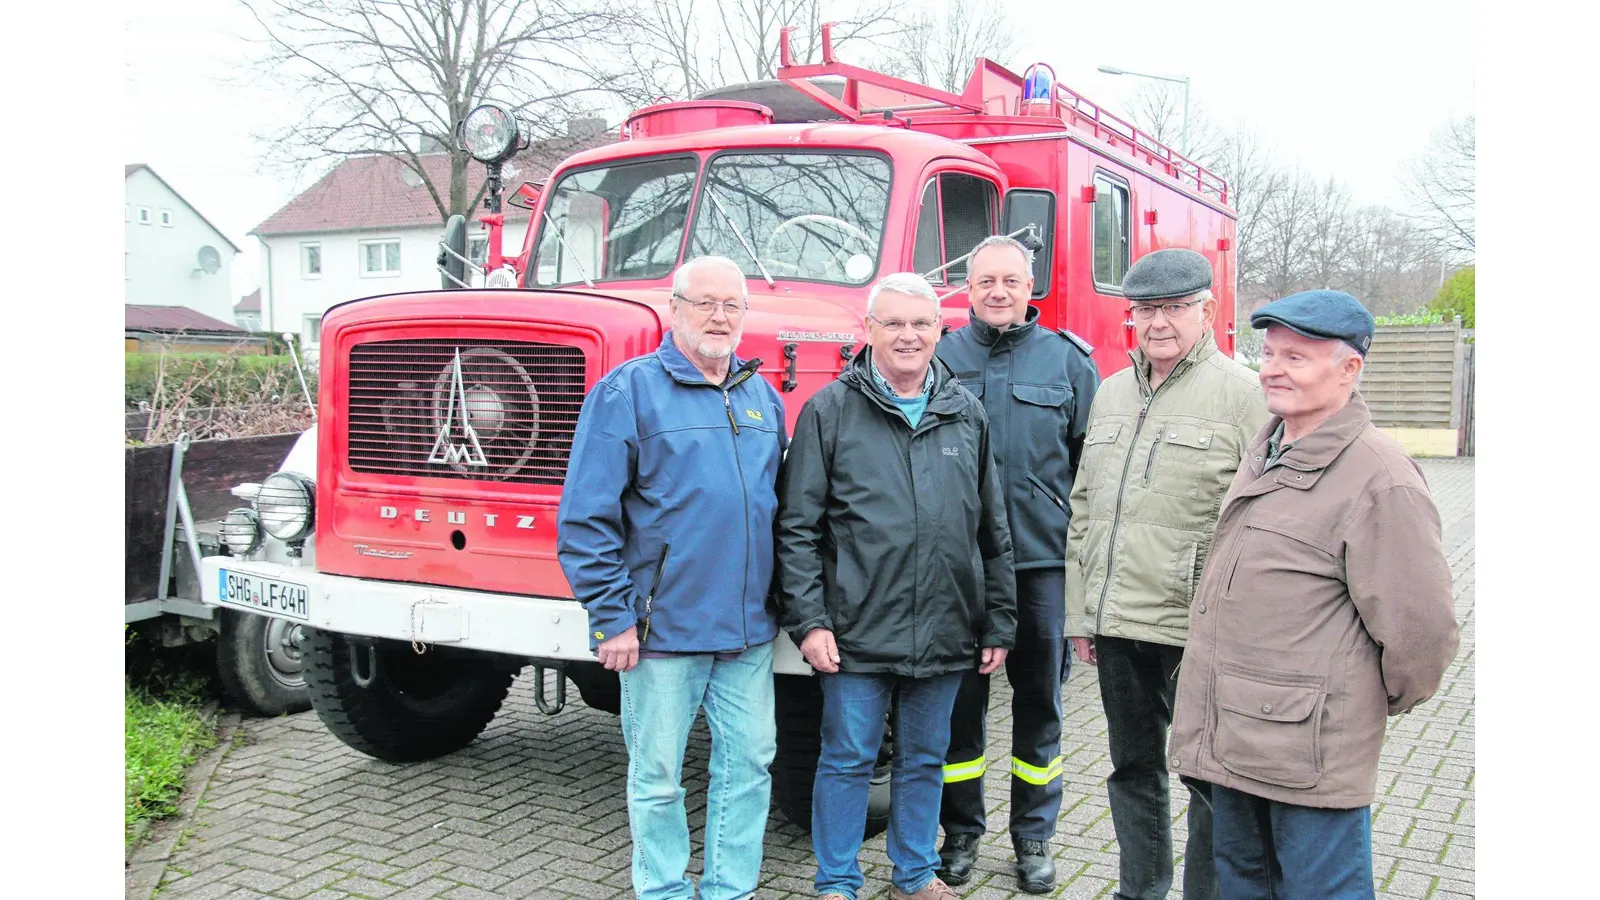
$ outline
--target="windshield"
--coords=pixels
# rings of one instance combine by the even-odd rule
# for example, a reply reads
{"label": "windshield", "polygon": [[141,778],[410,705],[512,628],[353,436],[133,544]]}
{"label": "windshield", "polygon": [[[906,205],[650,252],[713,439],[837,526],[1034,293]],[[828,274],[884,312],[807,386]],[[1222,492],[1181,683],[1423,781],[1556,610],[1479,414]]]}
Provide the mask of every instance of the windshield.
{"label": "windshield", "polygon": [[539,225],[540,238],[531,266],[533,283],[542,286],[582,284],[586,281],[663,278],[675,268],[694,186],[697,160],[694,156],[636,162],[576,172],[562,178],[553,190]]}
{"label": "windshield", "polygon": [[775,278],[795,278],[855,285],[865,284],[876,273],[889,199],[891,171],[887,158],[865,154],[767,153],[721,154],[710,163],[689,246],[690,256],[721,255],[738,262],[748,277],[763,278],[763,267]]}

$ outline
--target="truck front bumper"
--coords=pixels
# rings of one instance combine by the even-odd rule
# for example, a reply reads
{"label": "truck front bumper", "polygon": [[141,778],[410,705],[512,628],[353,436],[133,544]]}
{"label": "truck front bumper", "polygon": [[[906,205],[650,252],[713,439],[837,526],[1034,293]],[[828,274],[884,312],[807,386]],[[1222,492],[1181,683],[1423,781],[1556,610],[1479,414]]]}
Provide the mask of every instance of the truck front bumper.
{"label": "truck front bumper", "polygon": [[[587,611],[573,599],[491,593],[399,582],[378,581],[326,574],[309,567],[217,556],[202,558],[199,579],[203,604],[300,622],[323,631],[441,645],[545,659],[596,661],[589,647]],[[774,648],[774,671],[783,674],[812,674],[787,634],[780,633]]]}

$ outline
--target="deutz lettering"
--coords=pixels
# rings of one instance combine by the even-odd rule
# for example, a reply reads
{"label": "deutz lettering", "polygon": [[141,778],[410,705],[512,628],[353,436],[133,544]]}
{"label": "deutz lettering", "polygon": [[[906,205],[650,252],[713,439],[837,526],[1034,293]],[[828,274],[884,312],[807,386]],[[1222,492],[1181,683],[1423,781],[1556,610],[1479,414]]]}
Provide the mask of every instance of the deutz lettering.
{"label": "deutz lettering", "polygon": [[[532,515],[518,515],[515,528],[522,530],[536,530],[536,517]],[[411,518],[418,522],[433,522],[433,511],[426,508],[415,508],[410,511]],[[459,510],[446,510],[446,521],[450,524],[467,524],[467,513]],[[383,505],[378,508],[380,519],[398,519],[402,512],[395,506]],[[481,513],[485,527],[495,527],[502,514]]]}

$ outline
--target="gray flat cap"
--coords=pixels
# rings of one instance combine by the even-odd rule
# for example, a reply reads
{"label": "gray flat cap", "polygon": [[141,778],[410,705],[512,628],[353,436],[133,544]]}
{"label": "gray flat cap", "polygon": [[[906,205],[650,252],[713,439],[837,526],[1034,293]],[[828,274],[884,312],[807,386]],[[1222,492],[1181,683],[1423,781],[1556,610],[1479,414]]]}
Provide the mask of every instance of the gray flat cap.
{"label": "gray flat cap", "polygon": [[1264,329],[1273,324],[1279,324],[1308,337],[1344,341],[1364,356],[1370,348],[1375,330],[1375,318],[1356,298],[1345,292],[1323,289],[1298,292],[1273,301],[1251,314],[1250,323],[1255,329]]}
{"label": "gray flat cap", "polygon": [[1188,296],[1211,287],[1213,278],[1212,266],[1202,254],[1188,249],[1170,248],[1155,251],[1142,257],[1127,270],[1121,286],[1124,296],[1131,301],[1156,301]]}

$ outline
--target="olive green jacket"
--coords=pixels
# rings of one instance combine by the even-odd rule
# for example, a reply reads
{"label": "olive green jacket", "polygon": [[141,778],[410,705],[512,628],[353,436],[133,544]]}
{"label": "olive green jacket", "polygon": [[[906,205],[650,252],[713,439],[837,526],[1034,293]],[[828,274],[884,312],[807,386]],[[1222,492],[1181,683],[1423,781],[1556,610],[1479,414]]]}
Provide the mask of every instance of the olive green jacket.
{"label": "olive green jacket", "polygon": [[1080,470],[1071,492],[1065,568],[1067,636],[1108,636],[1182,646],[1188,635],[1188,609],[1206,560],[1222,502],[1251,440],[1269,417],[1256,373],[1220,352],[1209,330],[1153,393],[1149,387],[1146,359],[1140,351],[1132,351],[1133,365],[1106,378],[1092,403]]}

